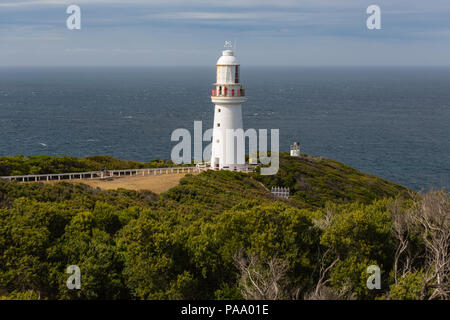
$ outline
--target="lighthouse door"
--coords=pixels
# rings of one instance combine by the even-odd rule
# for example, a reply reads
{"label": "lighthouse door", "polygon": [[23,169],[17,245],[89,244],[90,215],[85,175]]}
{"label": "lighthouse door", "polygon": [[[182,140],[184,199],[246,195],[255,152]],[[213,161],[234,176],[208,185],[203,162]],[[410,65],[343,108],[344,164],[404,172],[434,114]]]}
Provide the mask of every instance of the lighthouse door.
{"label": "lighthouse door", "polygon": [[214,168],[215,170],[219,170],[219,158],[216,157],[214,163]]}

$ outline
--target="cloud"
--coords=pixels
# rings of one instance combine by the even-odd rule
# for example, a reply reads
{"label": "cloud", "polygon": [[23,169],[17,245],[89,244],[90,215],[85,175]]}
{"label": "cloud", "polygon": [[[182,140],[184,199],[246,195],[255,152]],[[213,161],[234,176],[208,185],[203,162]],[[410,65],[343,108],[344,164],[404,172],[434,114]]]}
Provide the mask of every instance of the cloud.
{"label": "cloud", "polygon": [[[104,5],[145,6],[149,7],[153,6],[176,7],[184,6],[185,7],[229,7],[240,8],[244,7],[253,8],[269,7],[274,8],[319,8],[326,9],[347,8],[349,9],[367,6],[374,3],[372,1],[350,0],[341,1],[331,0],[232,0],[221,1],[207,0],[15,0],[7,0],[0,3],[0,7],[46,6],[55,6],[75,4],[80,5]],[[431,11],[438,11],[444,9],[448,9],[448,0],[433,0],[433,6],[428,2],[420,0],[397,0],[393,2],[389,0],[377,0],[377,4],[384,6],[389,5],[398,9],[404,12],[416,8],[420,8],[422,12]]]}
{"label": "cloud", "polygon": [[54,5],[63,4],[58,2],[60,1],[44,0],[31,0],[29,1],[12,1],[0,3],[0,8],[3,7],[12,8],[19,7],[23,7],[41,5]]}
{"label": "cloud", "polygon": [[0,7],[16,7],[33,6],[68,5],[72,4],[83,5],[130,5],[153,6],[157,5],[174,6],[184,5],[193,6],[203,6],[207,5],[210,6],[231,7],[254,6],[262,5],[279,6],[296,6],[297,1],[284,0],[274,4],[271,0],[232,0],[224,1],[196,0],[187,1],[185,0],[169,0],[171,1],[163,0],[24,0],[19,0],[15,1],[9,1],[0,3]]}
{"label": "cloud", "polygon": [[183,19],[206,20],[216,20],[223,19],[228,20],[230,19],[235,20],[256,19],[257,17],[256,15],[248,13],[234,12],[229,13],[211,12],[203,11],[205,12],[179,12],[163,13],[159,13],[151,15],[152,18],[171,19]]}
{"label": "cloud", "polygon": [[263,25],[281,23],[285,25],[289,23],[293,23],[298,25],[303,23],[307,24],[314,23],[318,23],[318,17],[322,14],[318,13],[312,14],[307,14],[299,12],[267,11],[247,10],[249,11],[231,12],[203,11],[181,11],[157,13],[151,14],[145,17],[152,20],[156,19],[177,22],[204,23],[225,24],[246,25],[250,24]]}
{"label": "cloud", "polygon": [[[0,0],[0,60],[0,64],[45,63],[66,63],[68,55],[76,63],[147,64],[196,63],[201,64],[210,57],[211,51],[221,47],[224,40],[237,38],[241,48],[257,56],[265,53],[279,63],[289,64],[348,63],[352,61],[373,61],[378,64],[404,61],[421,63],[426,59],[420,56],[428,46],[440,51],[435,63],[449,64],[450,28],[448,0],[433,0],[433,4],[417,0],[376,0],[382,10],[382,30],[370,32],[365,26],[367,5],[373,4],[373,0],[229,0],[225,1],[193,0]],[[82,31],[68,31],[65,26],[66,14],[65,7],[70,4],[80,5],[82,10]],[[373,49],[375,44],[384,50],[378,56],[375,52],[365,59],[367,46]],[[23,52],[19,55],[6,55],[2,50]],[[47,52],[45,57],[36,55],[37,46],[40,52]],[[183,60],[189,51],[190,58]],[[180,57],[180,51],[186,53]]]}

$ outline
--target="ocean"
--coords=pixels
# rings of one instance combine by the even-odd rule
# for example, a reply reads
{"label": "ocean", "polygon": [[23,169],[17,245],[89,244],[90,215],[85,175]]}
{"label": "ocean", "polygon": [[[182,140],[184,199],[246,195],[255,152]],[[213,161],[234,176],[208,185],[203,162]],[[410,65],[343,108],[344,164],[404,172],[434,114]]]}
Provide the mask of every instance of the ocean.
{"label": "ocean", "polygon": [[[359,169],[417,190],[425,190],[433,187],[450,189],[450,68],[323,68],[249,67],[242,66],[241,77],[248,100],[243,106],[244,128],[280,129],[280,150],[287,151],[293,142],[300,141],[302,152],[334,159]],[[212,127],[213,109],[209,94],[215,80],[215,66],[210,67],[108,68],[0,68],[0,156],[21,154],[26,155],[68,155],[80,157],[91,155],[110,155],[121,159],[147,161],[156,158],[170,159],[171,148],[177,143],[169,141],[172,131],[177,128],[188,128],[192,133],[194,120],[203,120],[203,130]]]}

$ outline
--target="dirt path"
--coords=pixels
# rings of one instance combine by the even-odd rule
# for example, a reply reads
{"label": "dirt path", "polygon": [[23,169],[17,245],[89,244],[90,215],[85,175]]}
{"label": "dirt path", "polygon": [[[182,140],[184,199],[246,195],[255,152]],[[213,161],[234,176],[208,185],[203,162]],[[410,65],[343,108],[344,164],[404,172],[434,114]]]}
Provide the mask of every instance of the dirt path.
{"label": "dirt path", "polygon": [[[114,190],[120,188],[139,191],[140,190],[149,190],[157,194],[162,193],[178,185],[181,178],[185,176],[185,174],[163,174],[161,175],[133,176],[114,177],[110,180],[91,179],[85,179],[81,180],[77,179],[73,180],[64,180],[65,182],[78,183],[83,183],[95,188],[99,188],[105,190]],[[50,183],[57,183],[57,181],[51,181]]]}

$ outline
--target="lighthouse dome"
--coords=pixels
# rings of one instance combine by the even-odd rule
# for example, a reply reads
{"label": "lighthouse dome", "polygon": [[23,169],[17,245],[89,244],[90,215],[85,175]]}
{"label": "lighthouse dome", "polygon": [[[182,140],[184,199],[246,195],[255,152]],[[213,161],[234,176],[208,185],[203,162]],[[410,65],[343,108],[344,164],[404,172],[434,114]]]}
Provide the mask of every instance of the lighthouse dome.
{"label": "lighthouse dome", "polygon": [[225,50],[222,52],[222,56],[218,59],[217,64],[218,65],[238,65],[237,59],[234,55],[234,52],[231,50]]}

